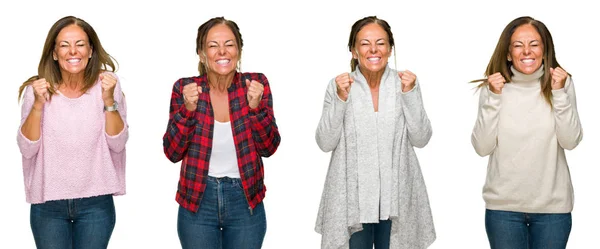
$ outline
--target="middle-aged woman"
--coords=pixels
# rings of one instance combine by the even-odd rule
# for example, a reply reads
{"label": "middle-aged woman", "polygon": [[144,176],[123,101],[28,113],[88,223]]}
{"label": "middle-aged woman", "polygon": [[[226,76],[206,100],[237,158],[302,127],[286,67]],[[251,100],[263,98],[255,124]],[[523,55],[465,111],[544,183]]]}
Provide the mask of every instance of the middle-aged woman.
{"label": "middle-aged woman", "polygon": [[514,20],[507,25],[501,35],[486,71],[487,78],[480,86],[480,95],[478,116],[472,134],[472,145],[480,156],[489,156],[486,182],[483,191],[483,197],[486,203],[485,224],[491,249],[565,249],[571,228],[571,213],[573,206],[573,190],[564,149],[570,150],[576,147],[582,138],[582,130],[577,110],[574,86],[570,76],[557,62],[552,37],[546,26],[541,22],[530,17],[521,17]]}
{"label": "middle-aged woman", "polygon": [[427,248],[436,238],[426,188],[413,146],[421,148],[427,144],[432,134],[431,126],[423,106],[420,87],[414,74],[409,71],[399,72],[388,67],[388,60],[394,46],[394,38],[387,22],[372,15],[359,20],[352,26],[348,46],[352,54],[351,73],[344,73],[331,80],[327,88],[321,117],[316,133],[317,144],[325,152],[332,151],[331,159],[316,223],[316,231],[322,234],[322,248],[349,248],[353,249],[382,248]]}
{"label": "middle-aged woman", "polygon": [[180,205],[178,216],[178,235],[183,248],[221,248],[228,249],[239,248],[256,249],[261,247],[266,230],[266,218],[262,200],[265,196],[264,175],[262,157],[270,157],[276,150],[280,142],[280,137],[274,116],[271,91],[266,77],[260,73],[241,73],[237,71],[242,53],[243,41],[237,23],[217,16],[199,26],[196,43],[196,51],[200,58],[199,67],[200,76],[179,79],[174,85],[171,96],[170,117],[163,141],[164,151],[169,160],[173,162],[181,161],[181,171],[176,200]]}
{"label": "middle-aged woman", "polygon": [[48,32],[38,69],[38,75],[30,78],[20,87],[19,96],[23,96],[21,125],[18,130],[17,141],[22,154],[26,197],[27,202],[31,203],[30,222],[37,248],[75,248],[98,249],[107,247],[115,224],[115,209],[112,196],[125,194],[125,145],[128,138],[125,101],[118,79],[114,73],[115,65],[111,56],[104,50],[94,29],[83,20],[70,15],[57,21]]}

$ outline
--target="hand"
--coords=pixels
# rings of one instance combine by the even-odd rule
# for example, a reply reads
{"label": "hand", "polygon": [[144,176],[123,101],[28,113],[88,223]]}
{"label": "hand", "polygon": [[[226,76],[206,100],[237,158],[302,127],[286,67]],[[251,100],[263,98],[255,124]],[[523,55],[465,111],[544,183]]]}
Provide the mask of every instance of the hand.
{"label": "hand", "polygon": [[99,77],[101,82],[102,92],[102,98],[105,106],[112,106],[114,103],[114,90],[116,86],[117,80],[115,76],[109,73],[101,73]]}
{"label": "hand", "polygon": [[344,101],[346,101],[349,95],[351,87],[351,85],[354,81],[352,77],[351,78],[349,73],[344,73],[339,75],[335,78],[337,93],[340,99]]}
{"label": "hand", "polygon": [[183,92],[184,102],[185,106],[188,111],[195,111],[197,107],[197,103],[199,98],[199,94],[202,93],[202,88],[199,86],[194,82],[195,83],[190,83],[184,86],[183,88]]}
{"label": "hand", "polygon": [[401,81],[402,88],[402,92],[407,92],[413,89],[416,83],[416,75],[410,71],[408,70],[407,70],[403,72],[398,72],[398,76],[400,77]]}
{"label": "hand", "polygon": [[504,77],[503,77],[501,73],[497,72],[489,76],[488,77],[487,81],[489,86],[489,88],[493,93],[497,94],[501,94],[502,92],[502,90],[506,81]]}
{"label": "hand", "polygon": [[555,67],[557,68],[550,68],[550,72],[552,81],[551,82],[551,86],[552,90],[560,89],[564,88],[568,74],[565,70],[559,67]]}
{"label": "hand", "polygon": [[46,78],[40,78],[40,79],[33,81],[31,85],[33,90],[35,99],[34,102],[34,108],[41,110],[46,102],[47,102],[49,98],[49,94],[48,89],[50,87],[50,83],[49,83],[44,79]]}
{"label": "hand", "polygon": [[247,98],[249,106],[252,109],[257,108],[259,104],[261,99],[262,99],[262,95],[264,91],[264,85],[259,82],[255,80],[250,81],[249,79],[246,79],[246,84],[248,87]]}

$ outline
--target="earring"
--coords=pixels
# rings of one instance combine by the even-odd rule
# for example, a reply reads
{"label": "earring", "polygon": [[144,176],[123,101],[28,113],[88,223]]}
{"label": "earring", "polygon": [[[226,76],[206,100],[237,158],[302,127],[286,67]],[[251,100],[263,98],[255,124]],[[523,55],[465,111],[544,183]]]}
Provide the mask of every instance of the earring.
{"label": "earring", "polygon": [[57,58],[53,56],[53,60],[56,61],[57,61]]}
{"label": "earring", "polygon": [[89,58],[92,58],[92,54],[91,55],[90,53]]}

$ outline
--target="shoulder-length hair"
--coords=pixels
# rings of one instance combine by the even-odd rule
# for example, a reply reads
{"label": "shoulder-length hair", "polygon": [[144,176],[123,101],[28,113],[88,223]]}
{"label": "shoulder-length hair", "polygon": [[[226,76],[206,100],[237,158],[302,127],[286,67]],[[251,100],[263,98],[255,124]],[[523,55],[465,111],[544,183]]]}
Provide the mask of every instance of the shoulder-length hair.
{"label": "shoulder-length hair", "polygon": [[[508,24],[504,29],[501,35],[485,72],[485,76],[487,77],[495,73],[500,72],[507,82],[511,82],[513,74],[510,68],[512,65],[512,61],[508,61],[509,50],[511,38],[516,29],[523,25],[532,25],[540,35],[544,49],[543,54],[543,61],[544,73],[540,82],[541,92],[547,103],[551,104],[551,98],[552,94],[550,69],[553,68],[560,67],[555,55],[555,51],[552,37],[545,24],[528,16],[524,16],[515,19]],[[481,87],[487,85],[487,79],[473,80],[472,82],[483,82],[477,87]]]}
{"label": "shoulder-length hair", "polygon": [[53,53],[56,46],[56,39],[61,30],[66,27],[72,25],[77,25],[87,34],[89,43],[92,50],[92,55],[88,62],[84,72],[84,81],[82,91],[85,92],[94,85],[102,71],[108,71],[115,72],[116,68],[116,60],[105,51],[101,44],[97,34],[90,24],[79,18],[72,16],[66,16],[57,21],[50,29],[46,38],[43,49],[38,68],[38,74],[30,78],[21,85],[19,89],[19,100],[25,88],[34,81],[41,78],[45,78],[47,82],[52,83],[48,90],[50,97],[56,92],[53,84],[61,84],[62,76],[58,62],[53,59]]}

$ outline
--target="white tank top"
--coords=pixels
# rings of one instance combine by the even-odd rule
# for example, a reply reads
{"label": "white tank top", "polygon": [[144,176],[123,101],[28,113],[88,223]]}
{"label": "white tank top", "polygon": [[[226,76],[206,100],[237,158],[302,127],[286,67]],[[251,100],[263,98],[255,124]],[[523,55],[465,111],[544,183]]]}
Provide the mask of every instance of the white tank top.
{"label": "white tank top", "polygon": [[225,122],[225,123],[215,120],[213,134],[213,139],[212,150],[210,158],[208,175],[214,177],[221,177],[240,178],[240,175],[238,167],[236,150],[231,127],[230,122]]}

